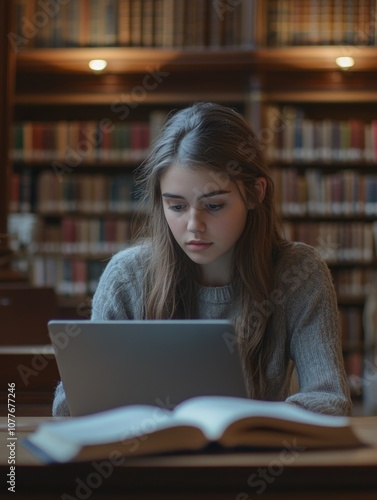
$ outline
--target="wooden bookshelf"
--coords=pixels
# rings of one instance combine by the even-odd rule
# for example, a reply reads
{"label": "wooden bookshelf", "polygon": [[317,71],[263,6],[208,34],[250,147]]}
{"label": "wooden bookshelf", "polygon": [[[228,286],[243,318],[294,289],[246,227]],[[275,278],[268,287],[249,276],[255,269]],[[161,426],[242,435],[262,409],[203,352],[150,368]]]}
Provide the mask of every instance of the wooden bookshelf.
{"label": "wooden bookshelf", "polygon": [[339,68],[336,63],[336,58],[343,56],[348,56],[353,57],[355,61],[355,65],[346,71],[351,72],[375,72],[377,69],[377,47],[329,46],[302,46],[300,47],[264,48],[258,48],[255,55],[255,64],[264,71],[269,71],[274,72],[279,71],[337,71]]}
{"label": "wooden bookshelf", "polygon": [[[159,9],[160,1],[134,2],[120,1],[123,7],[121,23],[113,26],[106,46],[95,46],[87,24],[83,25],[83,37],[72,42],[65,31],[50,48],[47,44],[53,26],[60,26],[58,15],[46,29],[22,43],[17,55],[16,80],[13,112],[15,124],[51,123],[80,121],[92,124],[105,118],[114,124],[147,123],[155,112],[163,115],[196,101],[216,101],[233,106],[250,120],[261,139],[272,168],[284,181],[278,199],[286,227],[297,235],[302,226],[338,228],[349,244],[349,226],[361,224],[372,229],[374,237],[369,242],[367,258],[347,258],[328,260],[339,298],[339,305],[346,319],[348,311],[360,326],[363,303],[369,289],[376,281],[377,235],[377,213],[363,210],[334,209],[331,198],[324,201],[329,205],[325,213],[309,210],[310,202],[323,203],[321,199],[311,199],[308,195],[309,169],[322,176],[325,191],[336,176],[352,176],[363,184],[367,177],[377,179],[377,158],[367,157],[361,145],[355,157],[344,152],[341,159],[336,158],[334,145],[329,158],[295,157],[292,144],[288,146],[288,159],[273,157],[278,147],[279,121],[269,122],[273,108],[283,115],[286,108],[299,110],[312,128],[325,119],[341,125],[344,121],[357,120],[369,127],[377,115],[377,36],[369,21],[376,13],[374,0],[360,2],[360,10],[350,12],[349,2],[336,2],[340,17],[335,18],[335,1],[303,0],[298,3],[291,0],[246,0],[222,5],[226,7],[217,12],[211,0],[199,2],[205,6],[204,17],[198,16],[199,3],[188,0],[176,0],[174,13]],[[26,158],[14,158],[14,174],[30,176],[34,199],[29,203],[43,233],[49,225],[59,227],[68,216],[74,219],[119,217],[106,207],[100,213],[51,208],[38,211],[38,180],[43,172],[51,171],[51,159],[34,158],[32,154]],[[130,175],[143,158],[91,161],[84,156],[79,163],[65,172],[76,179],[81,175],[112,177],[126,172]],[[49,266],[64,266],[63,261],[76,258],[86,262],[96,259],[103,264],[107,256],[99,252],[72,252],[58,256],[46,246],[30,256],[41,266],[48,256],[60,262]],[[66,293],[60,299],[63,317],[75,310],[87,293]],[[351,370],[360,370],[364,353],[362,339],[353,345],[348,364]],[[292,179],[298,179],[298,187],[293,184],[298,200],[293,200],[293,210],[283,208],[285,186]],[[33,9],[39,4],[34,0],[20,0],[11,4],[23,7],[20,12],[33,20]],[[92,73],[87,64],[93,58],[107,60],[107,67],[101,72]],[[338,56],[352,56],[356,64],[347,70],[340,69],[335,61]],[[0,196],[0,220],[5,224],[9,209]],[[195,35],[177,36],[184,20]],[[242,21],[243,38],[236,32],[243,15],[252,16]],[[0,180],[12,181],[1,164]],[[91,17],[90,1],[79,2]],[[349,31],[352,21],[358,35],[351,40]],[[13,119],[10,114],[7,120],[9,130]],[[313,142],[311,154],[315,154],[317,144]],[[151,19],[151,4],[156,8]],[[172,19],[178,30],[173,30]],[[335,242],[342,247],[344,241]],[[135,21],[131,30],[132,15]],[[132,210],[126,216],[132,218]],[[94,281],[89,289],[95,289]]]}
{"label": "wooden bookshelf", "polygon": [[186,74],[190,72],[201,72],[209,66],[214,71],[225,70],[244,69],[246,65],[253,66],[257,61],[257,52],[250,49],[240,49],[236,47],[210,49],[201,47],[196,50],[124,47],[100,48],[92,48],[49,49],[25,49],[20,51],[17,58],[17,70],[20,75],[31,73],[62,73],[66,75],[71,73],[78,74],[94,74],[87,64],[93,59],[105,59],[108,63],[107,67],[103,70],[103,74],[121,74],[144,73],[151,68],[167,71],[182,72]]}
{"label": "wooden bookshelf", "polygon": [[[9,192],[9,183],[11,167],[9,152],[11,141],[11,132],[10,125],[12,122],[14,90],[15,58],[10,49],[7,38],[2,37],[0,44],[0,113],[2,118],[0,121],[1,154],[0,163],[0,281],[8,280],[11,273],[9,264],[10,260],[10,256],[7,226],[7,219]],[[0,31],[5,34],[13,25],[14,18],[11,6],[4,2],[0,6]]]}

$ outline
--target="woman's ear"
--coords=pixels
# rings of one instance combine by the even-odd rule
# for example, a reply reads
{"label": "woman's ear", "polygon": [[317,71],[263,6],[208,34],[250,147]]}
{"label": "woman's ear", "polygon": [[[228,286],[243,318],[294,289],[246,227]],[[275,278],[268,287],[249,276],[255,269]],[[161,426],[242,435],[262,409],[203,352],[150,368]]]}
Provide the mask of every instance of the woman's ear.
{"label": "woman's ear", "polygon": [[267,183],[267,181],[265,177],[258,177],[256,180],[256,188],[259,193],[259,203],[262,203],[264,199],[266,191]]}
{"label": "woman's ear", "polygon": [[[255,186],[256,192],[258,199],[258,203],[262,203],[264,199],[266,191],[267,183],[266,179],[263,177],[258,177],[255,182]],[[253,203],[249,205],[249,209],[254,209],[256,205],[256,204]]]}

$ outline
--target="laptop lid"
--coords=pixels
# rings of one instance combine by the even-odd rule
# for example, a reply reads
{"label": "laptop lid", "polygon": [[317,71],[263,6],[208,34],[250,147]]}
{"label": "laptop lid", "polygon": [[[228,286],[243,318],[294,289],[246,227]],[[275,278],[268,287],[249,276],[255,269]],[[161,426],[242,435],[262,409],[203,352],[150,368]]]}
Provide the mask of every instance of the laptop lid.
{"label": "laptop lid", "polygon": [[206,395],[220,395],[247,397],[241,362],[236,343],[233,324],[226,320],[138,320],[94,322],[87,320],[53,320],[48,323],[49,332],[71,415],[78,416],[129,404],[147,404],[170,408],[191,397]]}

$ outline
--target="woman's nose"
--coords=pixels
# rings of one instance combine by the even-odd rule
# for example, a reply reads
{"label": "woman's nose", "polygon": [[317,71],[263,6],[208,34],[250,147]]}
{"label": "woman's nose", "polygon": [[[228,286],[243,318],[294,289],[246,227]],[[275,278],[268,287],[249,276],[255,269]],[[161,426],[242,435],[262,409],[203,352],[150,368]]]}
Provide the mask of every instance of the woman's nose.
{"label": "woman's nose", "polygon": [[201,210],[193,208],[189,211],[189,215],[187,227],[189,231],[194,233],[198,231],[203,232],[205,229],[205,225],[204,216]]}

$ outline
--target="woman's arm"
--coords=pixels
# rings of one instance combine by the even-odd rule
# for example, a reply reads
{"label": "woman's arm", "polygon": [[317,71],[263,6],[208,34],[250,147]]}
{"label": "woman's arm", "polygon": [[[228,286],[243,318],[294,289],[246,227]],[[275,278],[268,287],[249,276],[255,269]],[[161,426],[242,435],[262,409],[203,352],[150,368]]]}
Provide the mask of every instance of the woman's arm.
{"label": "woman's arm", "polygon": [[70,412],[68,406],[62,382],[60,381],[57,386],[55,390],[53,403],[52,408],[52,415],[55,416],[70,416]]}
{"label": "woman's arm", "polygon": [[299,392],[287,398],[287,402],[293,403],[313,411],[337,415],[350,415],[352,405],[344,367],[336,296],[330,273],[326,264],[314,250],[309,249],[307,255],[295,268],[297,280],[291,280],[286,307],[286,316],[287,328],[290,334],[290,353],[297,370],[299,385]]}

